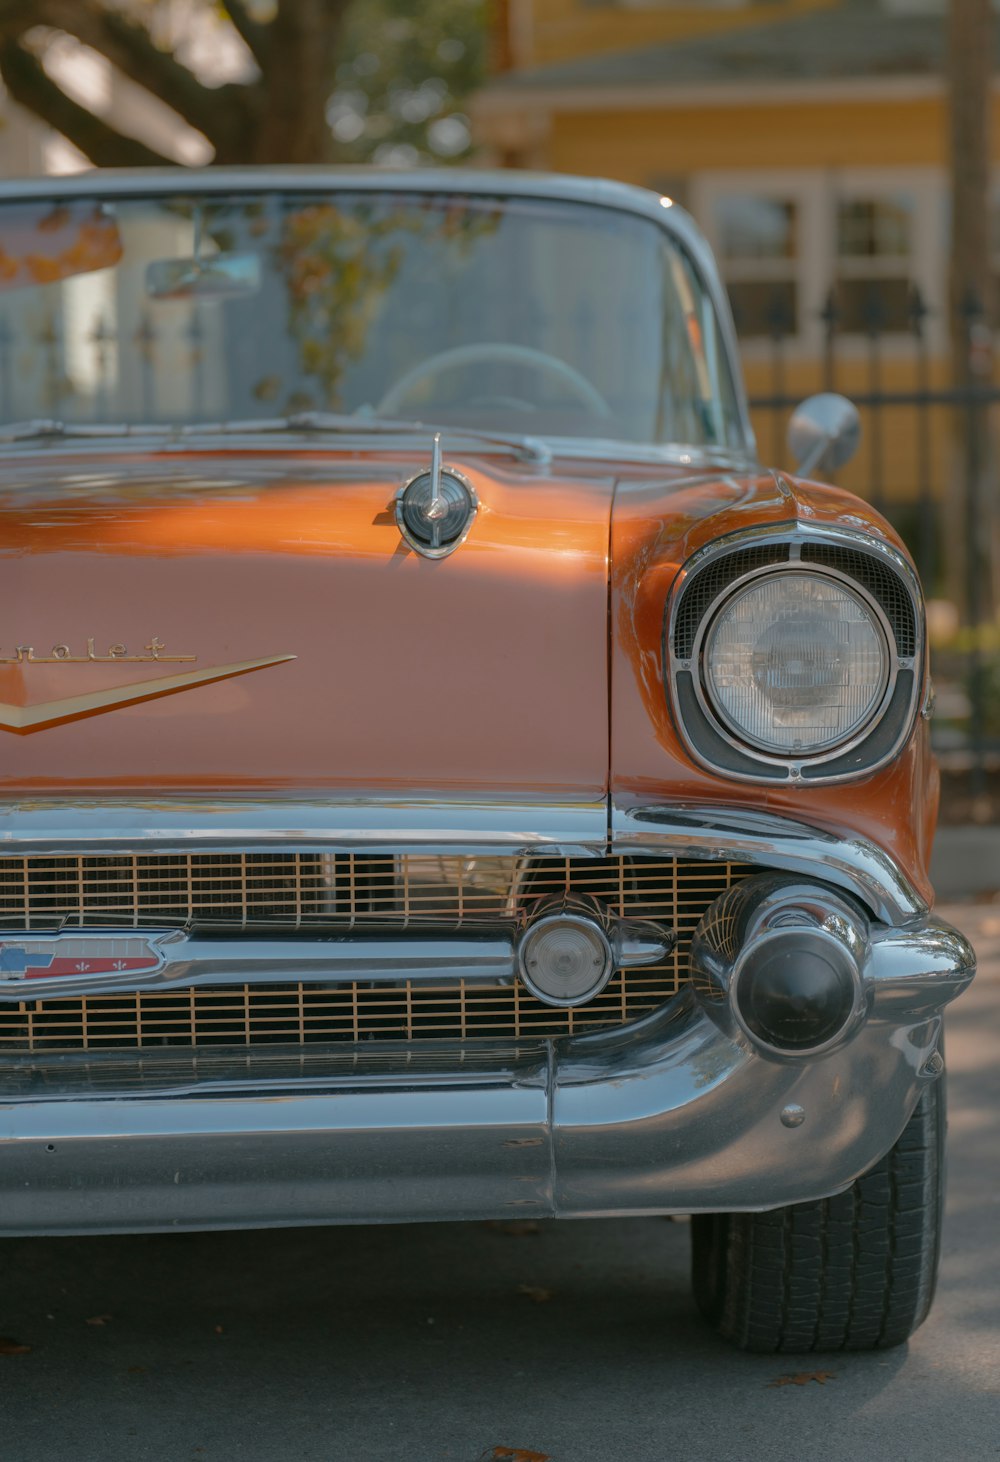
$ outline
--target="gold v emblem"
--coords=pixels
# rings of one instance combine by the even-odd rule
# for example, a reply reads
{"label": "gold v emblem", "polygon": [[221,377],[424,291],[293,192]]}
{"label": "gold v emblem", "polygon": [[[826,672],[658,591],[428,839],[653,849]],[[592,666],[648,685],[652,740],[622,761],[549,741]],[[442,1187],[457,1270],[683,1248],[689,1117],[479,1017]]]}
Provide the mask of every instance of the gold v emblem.
{"label": "gold v emblem", "polygon": [[283,655],[149,680],[126,686],[23,707],[0,702],[0,729],[22,734],[45,729],[61,722],[92,715],[171,694],[181,690],[230,678],[296,659],[295,655]]}

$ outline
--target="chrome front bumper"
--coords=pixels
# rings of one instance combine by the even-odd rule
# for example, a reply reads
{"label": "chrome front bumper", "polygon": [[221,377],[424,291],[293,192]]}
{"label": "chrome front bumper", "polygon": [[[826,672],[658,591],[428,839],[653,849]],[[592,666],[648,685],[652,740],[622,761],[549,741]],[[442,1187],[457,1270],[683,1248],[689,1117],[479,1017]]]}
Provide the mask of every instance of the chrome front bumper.
{"label": "chrome front bumper", "polygon": [[[834,884],[865,903],[874,920],[865,973],[868,1014],[842,1045],[808,1060],[769,1056],[710,1016],[691,990],[634,1024],[582,1037],[499,1046],[391,1046],[193,1053],[174,1050],[6,1058],[0,1066],[0,1233],[47,1234],[422,1220],[624,1215],[766,1209],[841,1191],[883,1155],[900,1133],[924,1085],[939,1076],[941,1011],[974,974],[974,954],[962,935],[930,916],[882,853],[770,818],[707,821],[653,812],[625,819],[613,831],[614,848],[741,858]],[[70,847],[74,838],[43,829],[48,847]]]}
{"label": "chrome front bumper", "polygon": [[309,1064],[292,1073],[264,1054],[227,1069],[225,1061],[163,1065],[149,1058],[81,1064],[74,1056],[22,1074],[12,1065],[0,1114],[0,1231],[8,1234],[96,1232],[440,1219],[618,1215],[767,1208],[830,1194],[847,1186],[895,1142],[925,1083],[939,1075],[940,1010],[973,976],[973,954],[961,935],[932,919],[883,936],[874,977],[877,987],[870,1017],[846,1045],[814,1061],[766,1060],[724,1034],[687,995],[631,1028],[512,1052],[477,1050],[438,1052],[436,1062],[383,1047],[377,1057],[311,1052]]}

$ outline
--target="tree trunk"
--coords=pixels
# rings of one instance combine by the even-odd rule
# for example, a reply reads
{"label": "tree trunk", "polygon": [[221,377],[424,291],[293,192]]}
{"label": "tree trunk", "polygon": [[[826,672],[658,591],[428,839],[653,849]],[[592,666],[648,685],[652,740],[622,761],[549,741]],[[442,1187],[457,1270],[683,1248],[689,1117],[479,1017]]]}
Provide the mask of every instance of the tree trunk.
{"label": "tree trunk", "polygon": [[950,304],[953,382],[961,401],[955,412],[956,451],[945,507],[945,534],[949,563],[949,592],[969,628],[966,682],[970,704],[969,744],[973,801],[981,804],[985,795],[984,757],[987,687],[984,631],[994,618],[998,600],[997,573],[1000,566],[1000,510],[997,499],[997,461],[992,406],[986,393],[994,384],[993,333],[997,302],[991,263],[992,72],[995,24],[990,0],[950,0],[948,49],[953,230],[950,287]]}
{"label": "tree trunk", "polygon": [[955,433],[957,449],[946,508],[947,578],[949,591],[972,626],[993,617],[997,598],[994,583],[998,563],[996,454],[989,405],[975,395],[993,385],[993,330],[997,304],[991,257],[992,75],[995,21],[990,0],[950,0],[948,52],[953,235],[950,282],[950,312],[953,384],[964,402],[956,411]]}
{"label": "tree trunk", "polygon": [[325,111],[332,88],[338,48],[347,0],[283,0],[268,30],[262,78],[256,89],[256,123],[251,160],[260,163],[314,163],[334,160],[334,142]]}
{"label": "tree trunk", "polygon": [[108,118],[96,117],[65,95],[45,70],[30,34],[39,25],[69,34],[172,109],[208,138],[215,150],[214,163],[308,164],[332,161],[336,148],[325,114],[334,79],[345,13],[351,0],[279,0],[272,20],[256,21],[244,0],[219,0],[252,53],[261,74],[254,79],[212,87],[202,82],[172,53],[157,46],[146,25],[113,0],[0,0],[0,73],[16,100],[61,132],[99,166],[114,166],[167,161],[146,146],[119,132]]}

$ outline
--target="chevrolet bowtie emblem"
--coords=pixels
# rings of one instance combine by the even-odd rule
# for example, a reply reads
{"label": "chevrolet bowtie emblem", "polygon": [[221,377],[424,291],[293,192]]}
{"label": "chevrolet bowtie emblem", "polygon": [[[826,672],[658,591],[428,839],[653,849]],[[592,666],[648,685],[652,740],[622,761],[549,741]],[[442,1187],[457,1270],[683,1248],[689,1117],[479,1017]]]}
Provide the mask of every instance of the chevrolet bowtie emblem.
{"label": "chevrolet bowtie emblem", "polygon": [[[22,734],[43,730],[63,722],[93,715],[169,695],[182,690],[231,678],[296,659],[295,655],[282,655],[162,677],[38,704],[22,706],[0,702],[0,729]],[[26,656],[20,663],[25,664],[36,663]],[[108,663],[105,657],[96,657],[103,663]],[[115,662],[125,657],[112,657]],[[56,656],[57,661],[66,657]]]}

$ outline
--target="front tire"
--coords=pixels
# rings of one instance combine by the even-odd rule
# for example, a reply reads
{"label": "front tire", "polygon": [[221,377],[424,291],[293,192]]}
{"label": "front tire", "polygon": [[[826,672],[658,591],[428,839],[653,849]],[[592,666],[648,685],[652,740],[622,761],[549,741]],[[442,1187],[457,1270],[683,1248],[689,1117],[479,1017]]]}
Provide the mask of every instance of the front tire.
{"label": "front tire", "polygon": [[761,1213],[696,1215],[692,1220],[693,1283],[696,1302],[708,1321],[741,1349],[758,1352],[799,1352],[888,1348],[903,1343],[925,1319],[932,1302],[938,1265],[944,1188],[945,1093],[942,1076],[924,1092],[901,1137],[885,1156],[841,1195]]}

